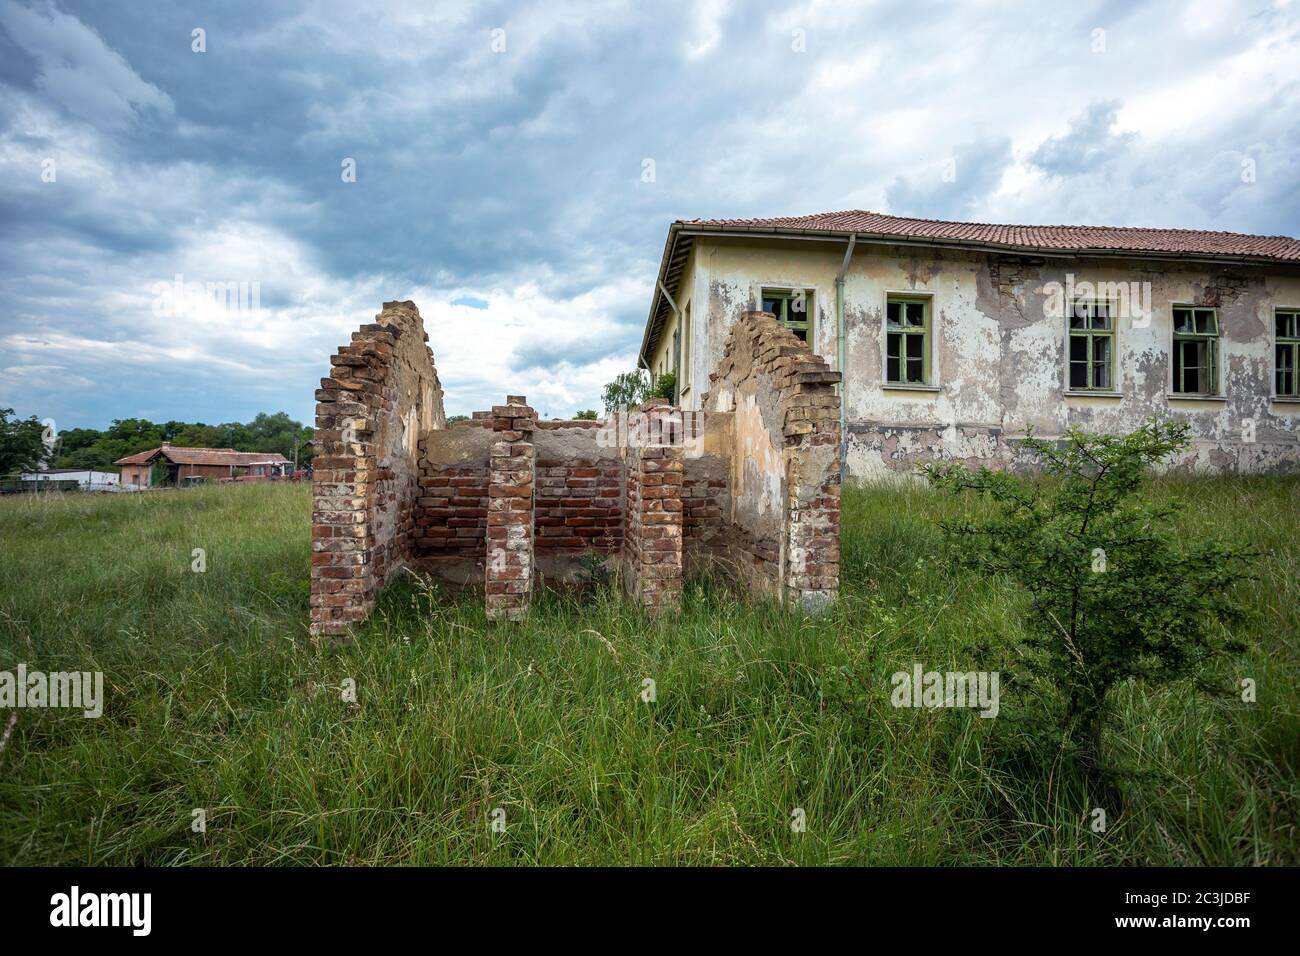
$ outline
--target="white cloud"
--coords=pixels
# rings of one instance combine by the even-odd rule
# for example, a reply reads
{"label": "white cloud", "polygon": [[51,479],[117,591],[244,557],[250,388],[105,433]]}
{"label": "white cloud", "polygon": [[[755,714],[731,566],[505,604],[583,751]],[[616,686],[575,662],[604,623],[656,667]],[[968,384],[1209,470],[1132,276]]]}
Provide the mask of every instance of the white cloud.
{"label": "white cloud", "polygon": [[121,55],[107,46],[101,37],[75,17],[48,6],[41,9],[25,7],[12,0],[3,0],[0,4],[0,22],[18,44],[34,57],[40,67],[35,82],[38,89],[79,117],[107,125],[123,125],[148,110],[168,115],[173,112],[173,100],[155,86],[145,81],[132,69]]}

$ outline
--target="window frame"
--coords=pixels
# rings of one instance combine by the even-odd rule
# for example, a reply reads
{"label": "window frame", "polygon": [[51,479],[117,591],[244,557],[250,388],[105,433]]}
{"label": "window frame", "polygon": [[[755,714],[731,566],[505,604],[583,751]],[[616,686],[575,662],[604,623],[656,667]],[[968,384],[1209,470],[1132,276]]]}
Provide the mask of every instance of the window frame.
{"label": "window frame", "polygon": [[[885,303],[881,313],[881,357],[880,378],[882,389],[939,391],[938,368],[934,356],[937,326],[934,310],[934,292],[911,290],[890,291],[885,292]],[[900,375],[905,376],[906,350],[906,338],[920,334],[922,341],[923,382],[909,382],[902,378],[893,381],[888,377],[889,359],[889,338],[891,334],[900,334]],[[910,303],[921,304],[923,308],[923,324],[919,333],[900,327],[891,332],[888,313],[891,302],[903,305]]]}
{"label": "window frame", "polygon": [[[805,305],[805,343],[810,350],[816,352],[815,346],[817,329],[816,316],[817,290],[814,286],[797,283],[760,283],[758,293],[758,305],[760,310],[764,312],[764,300],[770,298],[788,301],[794,300],[801,291],[804,295]],[[778,323],[783,327],[797,333],[782,315],[776,315]],[[782,312],[788,312],[787,306]]]}
{"label": "window frame", "polygon": [[[1169,395],[1176,399],[1223,398],[1222,366],[1223,358],[1221,343],[1222,329],[1218,307],[1195,305],[1187,303],[1171,303],[1170,310]],[[1203,367],[1209,370],[1211,389],[1194,392],[1177,390],[1176,371],[1176,355],[1180,342],[1207,342],[1213,349],[1212,354],[1207,354],[1207,365]],[[1198,312],[1210,312],[1214,321],[1214,330],[1213,334],[1196,332],[1182,333],[1177,330],[1177,313],[1181,311],[1191,312],[1194,329]],[[1184,380],[1187,371],[1184,366]]]}
{"label": "window frame", "polygon": [[[1271,324],[1272,340],[1271,355],[1272,359],[1271,390],[1273,400],[1300,401],[1300,307],[1276,306],[1273,309],[1273,320]],[[1278,388],[1278,351],[1280,347],[1288,347],[1292,353],[1291,366],[1292,392],[1281,392]],[[1292,316],[1292,324],[1291,335],[1283,336],[1278,333],[1278,314],[1287,314]]]}
{"label": "window frame", "polygon": [[[1094,297],[1075,299],[1067,303],[1064,319],[1064,373],[1063,388],[1066,395],[1113,397],[1121,395],[1118,381],[1119,365],[1118,358],[1119,352],[1118,303],[1110,299]],[[1092,385],[1094,364],[1093,353],[1093,342],[1094,338],[1108,338],[1110,345],[1107,376],[1110,383],[1104,387]],[[1072,341],[1076,338],[1087,339],[1085,365],[1088,384],[1081,387],[1072,384],[1072,366],[1076,364],[1072,356]],[[1103,329],[1094,328],[1090,323],[1095,308],[1103,303],[1107,308],[1108,326]],[[1071,322],[1079,305],[1087,305],[1089,323],[1080,328],[1074,328]]]}

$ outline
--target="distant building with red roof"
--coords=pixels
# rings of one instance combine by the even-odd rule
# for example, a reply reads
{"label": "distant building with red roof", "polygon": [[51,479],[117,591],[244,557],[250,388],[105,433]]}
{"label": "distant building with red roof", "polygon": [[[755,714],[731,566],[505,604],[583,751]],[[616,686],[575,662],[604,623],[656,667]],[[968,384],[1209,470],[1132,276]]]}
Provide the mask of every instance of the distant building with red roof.
{"label": "distant building with red roof", "polygon": [[[213,479],[245,477],[268,477],[285,474],[293,463],[279,453],[259,452],[242,452],[227,448],[206,448],[176,447],[165,441],[160,447],[118,459],[114,464],[121,467],[121,484],[147,488],[153,485],[186,485],[196,478]],[[153,480],[160,465],[165,465],[165,473],[160,472],[158,482]]]}

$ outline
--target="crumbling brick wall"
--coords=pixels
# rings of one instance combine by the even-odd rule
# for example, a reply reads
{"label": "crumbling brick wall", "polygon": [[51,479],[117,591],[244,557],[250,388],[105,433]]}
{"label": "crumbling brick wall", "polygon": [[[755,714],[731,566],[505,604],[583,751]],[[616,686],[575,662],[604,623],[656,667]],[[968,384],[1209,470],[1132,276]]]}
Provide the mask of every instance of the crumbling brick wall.
{"label": "crumbling brick wall", "polygon": [[621,571],[628,593],[640,603],[653,608],[669,608],[678,604],[681,596],[683,572],[683,509],[682,494],[685,454],[685,446],[661,443],[666,433],[670,441],[681,439],[681,427],[664,429],[660,423],[675,416],[680,421],[681,410],[669,408],[667,401],[652,399],[636,413],[648,416],[651,426],[644,430],[643,437],[624,444],[626,530],[621,557]]}
{"label": "crumbling brick wall", "polygon": [[537,449],[536,545],[540,567],[547,573],[561,576],[576,567],[575,561],[586,553],[611,554],[620,550],[623,538],[622,480],[623,466],[616,447],[602,446],[597,437],[601,422],[567,420],[539,422],[534,438]]}
{"label": "crumbling brick wall", "polygon": [[388,575],[411,556],[415,534],[421,436],[445,426],[442,392],[418,310],[412,302],[388,302],[373,324],[363,326],[331,359],[331,372],[317,392],[313,496],[311,623],[315,633],[339,633],[367,616]]}
{"label": "crumbling brick wall", "polygon": [[730,413],[732,436],[728,544],[733,560],[755,587],[814,611],[836,599],[839,571],[839,398],[835,387],[841,377],[769,313],[747,312],[734,324],[703,401],[706,412]]}
{"label": "crumbling brick wall", "polygon": [[837,376],[767,313],[750,313],[734,326],[702,413],[685,413],[657,399],[631,414],[643,428],[610,427],[610,422],[539,421],[522,395],[447,427],[440,386],[417,309],[409,303],[387,303],[375,324],[365,326],[331,359],[332,371],[318,392],[313,526],[312,627],[318,633],[337,633],[364,619],[393,569],[409,563],[459,583],[482,586],[489,619],[518,620],[527,614],[538,580],[570,578],[593,554],[617,567],[631,597],[649,608],[671,608],[679,603],[685,574],[722,569],[759,590],[813,611],[834,599],[838,584],[839,458]]}

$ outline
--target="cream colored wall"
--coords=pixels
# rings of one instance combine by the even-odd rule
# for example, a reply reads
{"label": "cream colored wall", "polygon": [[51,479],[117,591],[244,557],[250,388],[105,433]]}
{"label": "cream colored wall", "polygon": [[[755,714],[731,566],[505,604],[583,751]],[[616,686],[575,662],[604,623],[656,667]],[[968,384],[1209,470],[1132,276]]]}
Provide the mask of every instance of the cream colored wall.
{"label": "cream colored wall", "polygon": [[[844,307],[846,332],[845,421],[867,437],[849,438],[849,473],[862,476],[910,468],[916,459],[935,453],[979,461],[1005,454],[1001,436],[1021,435],[1031,426],[1038,435],[1058,435],[1071,425],[1112,432],[1132,430],[1152,413],[1174,413],[1189,421],[1196,442],[1195,463],[1215,467],[1265,468],[1278,449],[1296,448],[1300,404],[1272,401],[1272,312],[1275,307],[1300,306],[1300,275],[1265,274],[1250,267],[1212,269],[1146,261],[1054,259],[1028,263],[957,251],[859,245],[846,274]],[[684,407],[696,408],[737,316],[758,306],[763,286],[790,286],[814,289],[814,350],[837,368],[834,281],[845,251],[842,243],[697,239],[679,291],[679,304],[694,302],[691,363],[694,388],[682,398]],[[1066,281],[1067,273],[1078,282],[1150,282],[1152,314],[1148,323],[1121,316],[1117,323],[1116,398],[1065,395],[1065,321],[1047,311],[1048,283]],[[1220,294],[1222,401],[1180,399],[1169,396],[1172,304],[1200,303]],[[883,386],[883,311],[890,292],[932,295],[932,388],[912,389]],[[656,358],[667,354],[675,326],[675,316],[657,344]],[[1246,420],[1254,423],[1258,442],[1241,443]],[[893,439],[875,441],[879,428],[896,428]],[[1216,289],[1226,271],[1238,285]]]}
{"label": "cream colored wall", "polygon": [[[695,278],[693,293],[696,303],[707,303],[707,322],[698,304],[693,311],[695,329],[692,360],[695,380],[702,384],[697,391],[707,391],[708,378],[720,359],[733,322],[742,312],[759,308],[762,288],[783,287],[812,289],[813,350],[835,367],[835,334],[834,279],[843,256],[843,245],[815,243],[797,245],[696,240],[692,256]],[[698,395],[691,407],[698,408]]]}

